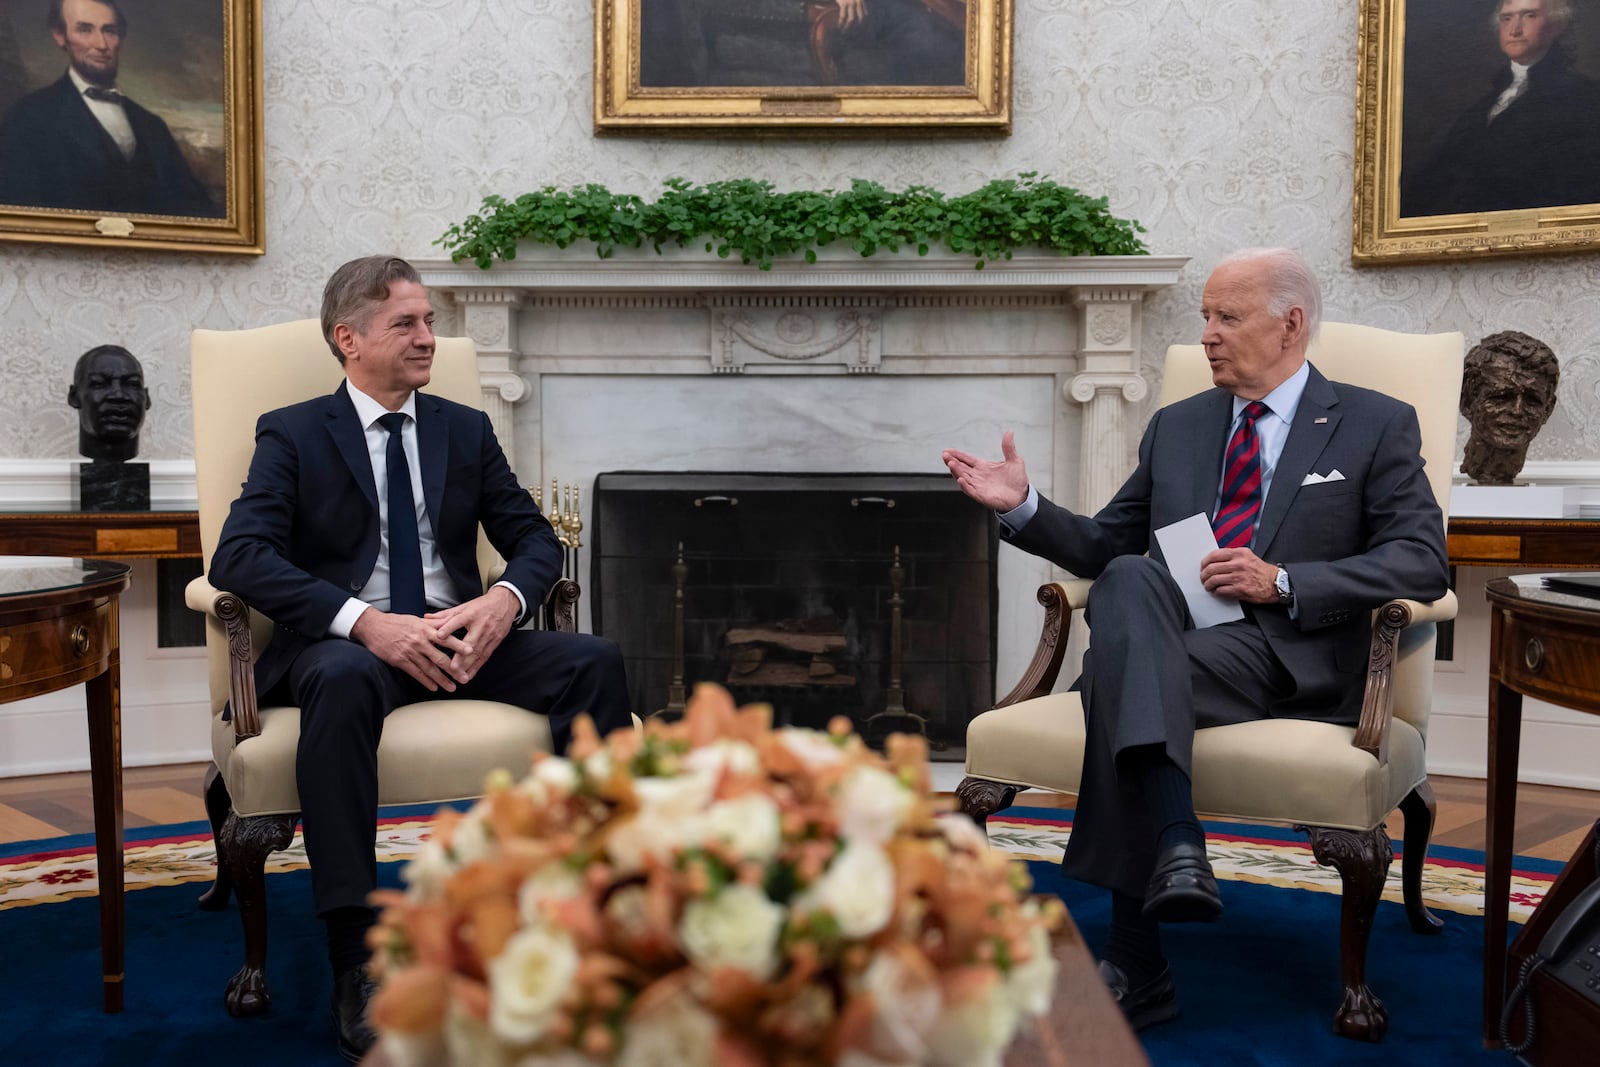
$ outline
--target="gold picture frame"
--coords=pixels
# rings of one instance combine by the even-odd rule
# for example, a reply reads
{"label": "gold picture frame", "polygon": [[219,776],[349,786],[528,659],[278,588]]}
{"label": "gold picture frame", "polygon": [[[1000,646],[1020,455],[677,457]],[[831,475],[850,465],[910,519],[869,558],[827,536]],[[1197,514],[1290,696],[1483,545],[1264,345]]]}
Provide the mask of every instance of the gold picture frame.
{"label": "gold picture frame", "polygon": [[[1550,36],[1550,23],[1534,39],[1543,50],[1532,56],[1523,30],[1500,29],[1501,6],[1492,0],[1467,5],[1456,0],[1362,0],[1359,22],[1352,259],[1356,266],[1592,250],[1600,246],[1600,65],[1600,0],[1573,0],[1573,19]],[[1511,58],[1533,58],[1523,86],[1513,91]]]}
{"label": "gold picture frame", "polygon": [[0,58],[0,239],[52,244],[258,255],[264,252],[265,188],[263,140],[261,0],[165,0],[159,5],[73,0],[74,24],[46,25],[48,5],[34,0],[0,0],[0,36],[11,36],[17,45]]}
{"label": "gold picture frame", "polygon": [[1013,0],[595,0],[594,126],[597,133],[754,133],[782,131],[828,135],[854,131],[929,133],[1008,134],[1011,120]]}

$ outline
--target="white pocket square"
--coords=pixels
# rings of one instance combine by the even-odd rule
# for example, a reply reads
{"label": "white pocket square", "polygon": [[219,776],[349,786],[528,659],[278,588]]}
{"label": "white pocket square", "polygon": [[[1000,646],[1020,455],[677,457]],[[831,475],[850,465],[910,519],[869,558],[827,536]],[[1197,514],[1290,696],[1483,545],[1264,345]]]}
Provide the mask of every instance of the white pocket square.
{"label": "white pocket square", "polygon": [[1320,484],[1345,480],[1345,476],[1335,468],[1326,475],[1320,475],[1313,472],[1306,475],[1301,484],[1303,486]]}

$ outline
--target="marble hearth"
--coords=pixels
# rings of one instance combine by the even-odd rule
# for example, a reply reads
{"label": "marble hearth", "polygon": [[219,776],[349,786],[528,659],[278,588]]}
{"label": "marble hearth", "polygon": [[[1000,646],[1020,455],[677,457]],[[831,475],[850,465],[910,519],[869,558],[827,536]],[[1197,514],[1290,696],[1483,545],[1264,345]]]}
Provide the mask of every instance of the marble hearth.
{"label": "marble hearth", "polygon": [[[976,271],[967,257],[824,256],[816,265],[778,263],[770,273],[674,248],[665,255],[627,250],[606,261],[574,248],[561,253],[540,249],[487,270],[445,262],[418,263],[441,313],[441,331],[466,333],[477,343],[487,410],[524,483],[548,486],[552,479],[582,486],[585,524],[595,475],[609,470],[838,473],[940,472],[944,446],[996,455],[1002,431],[1013,430],[1035,484],[1054,499],[1087,509],[1106,501],[1129,469],[1138,405],[1149,389],[1140,372],[1141,304],[1146,293],[1174,284],[1186,257],[1020,257]],[[1049,564],[1002,545],[997,570],[996,686],[1006,691],[1027,665],[1038,631],[1037,585],[1054,577]]]}

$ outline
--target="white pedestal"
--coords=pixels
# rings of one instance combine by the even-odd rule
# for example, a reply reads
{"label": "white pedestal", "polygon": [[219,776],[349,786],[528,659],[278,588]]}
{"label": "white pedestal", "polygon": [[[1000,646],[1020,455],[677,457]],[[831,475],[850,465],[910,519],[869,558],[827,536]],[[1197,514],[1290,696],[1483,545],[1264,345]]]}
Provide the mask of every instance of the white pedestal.
{"label": "white pedestal", "polygon": [[1578,518],[1584,487],[1568,485],[1518,485],[1502,486],[1469,484],[1452,487],[1449,515],[1463,517],[1504,518]]}

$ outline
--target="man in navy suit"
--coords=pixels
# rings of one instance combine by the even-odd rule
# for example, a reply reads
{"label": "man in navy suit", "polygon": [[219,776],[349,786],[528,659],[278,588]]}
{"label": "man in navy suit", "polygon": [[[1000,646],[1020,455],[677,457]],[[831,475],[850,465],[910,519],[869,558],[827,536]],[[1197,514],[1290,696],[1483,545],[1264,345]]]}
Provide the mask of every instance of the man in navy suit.
{"label": "man in navy suit", "polygon": [[54,0],[48,17],[51,34],[68,58],[68,71],[56,82],[21,99],[0,124],[0,205],[87,210],[107,214],[131,213],[212,217],[225,215],[193,173],[166,123],[115,88],[120,52],[127,29],[126,19],[114,0]]}
{"label": "man in navy suit", "polygon": [[[613,642],[593,636],[520,629],[561,574],[562,550],[557,536],[514,476],[483,412],[418,391],[428,384],[435,345],[429,301],[414,267],[399,258],[372,256],[340,266],[325,287],[321,317],[324,334],[347,379],[334,393],[262,415],[248,478],[223,527],[208,577],[275,621],[275,632],[255,667],[262,702],[300,706],[296,775],[316,906],[327,927],[340,1051],[354,1062],[373,1044],[363,1013],[372,988],[364,973],[366,930],[374,920],[366,898],[375,886],[376,754],[385,715],[397,705],[452,697],[505,701],[548,716],[556,751],[565,750],[576,716],[588,713],[602,734],[631,725],[621,653]],[[502,578],[485,593],[475,559],[479,525],[507,565]]]}
{"label": "man in navy suit", "polygon": [[[1319,285],[1302,258],[1287,249],[1247,249],[1221,261],[1203,288],[1201,337],[1216,388],[1159,409],[1145,430],[1136,471],[1094,517],[1076,515],[1038,495],[1007,432],[998,463],[949,449],[943,459],[965,493],[1000,513],[1002,537],[1080,576],[1096,578],[1087,607],[1092,639],[1079,681],[1086,717],[1084,766],[1074,824],[1062,866],[1068,875],[1112,890],[1112,925],[1100,972],[1135,1029],[1170,1019],[1179,1013],[1172,976],[1161,948],[1158,923],[1215,920],[1223,908],[1192,801],[1190,773],[1194,729],[1280,716],[1354,724],[1359,720],[1372,610],[1393,597],[1437,600],[1449,587],[1443,517],[1425,476],[1415,409],[1386,395],[1325,379],[1305,358],[1320,317]],[[1220,547],[1203,559],[1199,576],[1206,590],[1244,606],[1238,621],[1196,629],[1153,532],[1203,511],[1210,518]]]}

